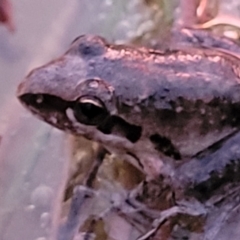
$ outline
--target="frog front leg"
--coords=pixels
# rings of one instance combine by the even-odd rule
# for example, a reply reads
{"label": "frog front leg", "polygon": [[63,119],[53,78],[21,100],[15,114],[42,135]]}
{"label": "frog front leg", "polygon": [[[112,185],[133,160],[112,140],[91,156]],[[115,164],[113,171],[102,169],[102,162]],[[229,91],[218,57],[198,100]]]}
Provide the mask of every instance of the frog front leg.
{"label": "frog front leg", "polygon": [[[139,239],[149,239],[157,234],[162,232],[166,233],[167,229],[171,228],[170,233],[172,230],[174,225],[181,227],[181,219],[195,219],[190,222],[194,223],[203,221],[204,222],[208,213],[211,217],[213,214],[212,209],[217,209],[214,206],[219,199],[221,200],[228,195],[223,195],[221,190],[220,195],[215,192],[225,185],[240,180],[239,174],[240,164],[240,131],[236,129],[236,131],[197,154],[191,159],[176,169],[175,173],[172,179],[173,183],[178,182],[178,189],[175,184],[164,185],[164,177],[161,182],[160,179],[155,179],[157,188],[154,188],[153,182],[145,182],[135,193],[135,199],[141,202],[145,206],[154,203],[153,199],[156,199],[155,203],[160,204],[160,213],[151,230]],[[136,207],[137,206],[137,202],[132,201]],[[188,228],[193,228],[190,224]],[[188,224],[184,221],[183,225]],[[148,212],[149,208],[144,210]]]}
{"label": "frog front leg", "polygon": [[58,234],[58,240],[65,240],[72,239],[76,234],[78,230],[83,223],[86,218],[81,218],[84,214],[84,210],[91,207],[91,199],[93,199],[95,193],[93,187],[99,168],[101,165],[107,152],[100,144],[96,150],[95,162],[94,160],[92,164],[83,181],[83,185],[75,187],[73,194],[69,212],[66,220],[59,229]]}
{"label": "frog front leg", "polygon": [[[138,239],[142,240],[151,239],[161,234],[165,234],[169,230],[168,234],[174,234],[173,227],[178,225],[181,229],[181,223],[183,220],[183,229],[192,229],[192,223],[201,226],[197,223],[206,224],[203,222],[208,222],[209,227],[209,219],[214,215],[214,211],[218,211],[219,213],[217,201],[221,201],[230,194],[229,192],[223,195],[224,190],[217,193],[217,190],[227,184],[238,181],[240,180],[239,172],[240,168],[240,131],[236,129],[236,131],[197,154],[190,160],[177,169],[173,180],[178,181],[179,185],[182,189],[171,189],[170,185],[167,193],[171,193],[172,197],[171,204],[161,211],[158,218],[154,221],[152,229],[146,234]],[[210,227],[209,233],[218,224],[217,220],[215,225]],[[166,196],[170,194],[165,194],[165,198],[161,199],[161,203],[167,200]],[[144,193],[142,197],[147,196],[146,189],[150,189],[145,187]],[[186,219],[193,219],[191,220],[186,222]],[[163,190],[159,192],[163,195]],[[207,231],[203,234],[208,234],[208,229]],[[152,199],[157,197],[153,195]],[[153,186],[153,184],[149,184],[149,186]],[[223,226],[225,226],[223,221]]]}
{"label": "frog front leg", "polygon": [[[201,203],[193,197],[186,199],[176,199],[174,195],[179,195],[177,189],[173,189],[172,186],[164,185],[164,179],[159,178],[151,181],[145,181],[139,185],[136,189],[132,190],[125,203],[135,209],[135,214],[141,219],[152,219],[150,228],[148,228],[148,232],[137,239],[141,240],[160,239],[165,240],[174,235],[179,236],[180,233],[184,235],[180,238],[185,240],[185,234],[189,235],[192,232],[197,232],[202,231],[207,214],[207,208]],[[137,223],[140,220],[136,220]]]}

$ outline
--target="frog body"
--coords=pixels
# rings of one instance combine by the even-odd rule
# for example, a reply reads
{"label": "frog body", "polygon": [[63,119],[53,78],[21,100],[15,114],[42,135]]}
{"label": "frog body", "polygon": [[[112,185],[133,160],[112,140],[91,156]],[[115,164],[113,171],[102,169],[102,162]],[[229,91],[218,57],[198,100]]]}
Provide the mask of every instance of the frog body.
{"label": "frog body", "polygon": [[[110,44],[100,37],[94,36],[80,36],[72,44],[69,50],[60,58],[32,71],[20,85],[18,91],[19,100],[35,114],[49,123],[63,130],[100,142],[108,149],[137,159],[137,164],[144,168],[141,159],[143,152],[176,164],[177,160],[183,160],[190,159],[198,153],[205,150],[216,142],[238,131],[240,122],[240,96],[239,59],[234,55],[208,47],[184,47],[183,45],[163,51]],[[89,117],[80,116],[83,103],[78,103],[83,99],[91,109],[91,104],[100,112],[98,116]],[[97,101],[100,106],[95,106]]]}
{"label": "frog body", "polygon": [[[172,39],[175,39],[166,50],[139,48],[108,43],[103,37],[83,35],[74,40],[69,49],[65,54],[41,67],[35,69],[19,85],[17,94],[19,99],[31,112],[41,119],[58,128],[73,134],[82,136],[100,143],[109,152],[121,155],[121,159],[126,159],[145,173],[147,181],[136,190],[136,195],[133,198],[147,205],[155,203],[161,212],[159,226],[168,219],[170,222],[182,222],[179,220],[182,215],[184,225],[206,220],[206,226],[210,226],[209,234],[211,234],[212,218],[217,222],[221,207],[216,210],[215,206],[220,202],[232,202],[224,199],[231,188],[226,184],[238,181],[240,151],[238,150],[240,142],[240,79],[238,46],[229,40],[216,38],[213,35],[202,32],[183,30]],[[176,36],[181,39],[176,45]],[[138,206],[134,200],[131,206]],[[165,227],[168,229],[168,220]],[[220,189],[216,194],[216,189]],[[233,204],[236,202],[234,197]]]}

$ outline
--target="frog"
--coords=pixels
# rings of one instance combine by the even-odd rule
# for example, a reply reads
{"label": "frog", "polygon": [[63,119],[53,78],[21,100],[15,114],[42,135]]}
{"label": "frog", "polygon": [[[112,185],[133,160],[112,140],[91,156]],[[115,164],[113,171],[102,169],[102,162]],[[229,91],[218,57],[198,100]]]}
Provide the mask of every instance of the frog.
{"label": "frog", "polygon": [[31,112],[41,119],[62,130],[94,140],[100,143],[110,152],[114,152],[121,155],[150,176],[155,177],[164,169],[164,165],[168,165],[168,173],[194,158],[201,155],[219,142],[226,142],[238,133],[240,118],[238,112],[240,108],[239,81],[239,58],[223,49],[206,47],[191,47],[182,45],[165,51],[111,44],[101,37],[95,36],[83,35],[74,40],[69,50],[62,56],[43,66],[32,71],[18,87],[18,98]]}
{"label": "frog", "polygon": [[[102,145],[108,153],[113,153],[128,161],[145,174],[148,182],[160,179],[161,184],[167,186],[173,194],[171,201],[175,202],[187,195],[203,202],[211,198],[215,191],[228,181],[238,181],[240,152],[238,148],[240,141],[240,63],[239,46],[234,42],[224,38],[220,38],[200,30],[181,29],[173,34],[173,39],[168,48],[158,49],[113,44],[101,37],[92,35],[81,35],[74,40],[67,51],[61,56],[46,64],[31,71],[20,84],[17,91],[17,97],[24,106],[40,119],[63,131],[95,141]],[[176,204],[172,202],[167,208]],[[180,208],[180,213],[185,212]]]}

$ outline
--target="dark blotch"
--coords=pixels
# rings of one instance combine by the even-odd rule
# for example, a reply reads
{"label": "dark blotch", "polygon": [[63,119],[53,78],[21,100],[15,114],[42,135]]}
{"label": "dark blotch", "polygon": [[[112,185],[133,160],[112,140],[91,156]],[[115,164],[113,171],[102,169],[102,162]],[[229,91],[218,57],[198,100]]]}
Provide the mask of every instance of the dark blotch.
{"label": "dark blotch", "polygon": [[161,136],[158,134],[154,134],[150,136],[150,141],[155,145],[155,149],[156,149],[161,152],[170,157],[174,158],[176,160],[180,160],[181,158],[181,156],[179,152],[172,143],[169,139],[163,136]]}
{"label": "dark blotch", "polygon": [[239,173],[240,169],[239,161],[234,161],[234,159],[232,159],[232,161],[228,164],[225,167],[220,174],[218,171],[214,171],[210,172],[207,180],[196,184],[191,188],[186,191],[187,194],[190,194],[194,196],[201,201],[205,201],[211,197],[217,189],[218,189],[222,186],[230,183],[238,182],[240,181],[240,177]]}
{"label": "dark blotch", "polygon": [[134,143],[138,141],[141,136],[142,130],[143,129],[139,126],[134,125],[127,122],[121,118],[116,116],[111,116],[98,127],[99,130],[106,134],[113,134],[119,136],[125,137],[130,141]]}

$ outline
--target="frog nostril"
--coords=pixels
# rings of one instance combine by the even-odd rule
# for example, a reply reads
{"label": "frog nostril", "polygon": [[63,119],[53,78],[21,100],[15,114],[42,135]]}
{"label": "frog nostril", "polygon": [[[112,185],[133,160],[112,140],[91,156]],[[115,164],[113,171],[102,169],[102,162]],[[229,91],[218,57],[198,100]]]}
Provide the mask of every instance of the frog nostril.
{"label": "frog nostril", "polygon": [[26,105],[35,106],[42,104],[44,100],[42,95],[40,94],[24,94],[19,97],[19,98],[21,101],[22,102],[26,104]]}
{"label": "frog nostril", "polygon": [[36,104],[42,104],[44,100],[44,96],[42,94],[38,94],[37,96],[36,94],[35,100]]}
{"label": "frog nostril", "polygon": [[29,101],[30,105],[32,105],[38,108],[43,108],[49,104],[49,102],[47,98],[42,94],[34,94],[30,97]]}

